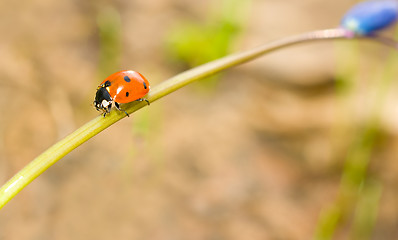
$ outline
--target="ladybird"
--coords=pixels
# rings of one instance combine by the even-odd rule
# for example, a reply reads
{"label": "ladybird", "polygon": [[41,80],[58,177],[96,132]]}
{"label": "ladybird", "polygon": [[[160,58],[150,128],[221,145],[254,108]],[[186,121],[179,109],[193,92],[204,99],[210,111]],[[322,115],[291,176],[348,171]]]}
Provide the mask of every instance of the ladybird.
{"label": "ladybird", "polygon": [[127,103],[135,101],[146,101],[149,106],[149,101],[143,97],[149,92],[150,88],[149,83],[145,77],[139,73],[135,71],[129,70],[123,70],[115,73],[109,76],[98,86],[94,102],[93,103],[97,111],[103,111],[104,118],[108,112],[109,114],[113,104],[119,111],[123,111],[127,116],[129,116],[127,112],[120,108],[120,103]]}

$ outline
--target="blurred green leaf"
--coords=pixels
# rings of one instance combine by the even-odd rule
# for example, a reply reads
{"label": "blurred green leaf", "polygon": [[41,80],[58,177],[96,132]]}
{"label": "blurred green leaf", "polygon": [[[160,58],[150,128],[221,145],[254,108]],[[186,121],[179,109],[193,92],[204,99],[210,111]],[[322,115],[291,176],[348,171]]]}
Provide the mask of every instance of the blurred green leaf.
{"label": "blurred green leaf", "polygon": [[[218,58],[227,55],[231,50],[238,36],[241,31],[250,1],[228,0],[224,0],[213,5],[204,23],[188,20],[182,21],[178,24],[170,31],[166,41],[166,47],[168,55],[174,60],[181,64],[190,68]],[[206,86],[212,88],[216,84],[217,76],[213,76],[204,82]]]}

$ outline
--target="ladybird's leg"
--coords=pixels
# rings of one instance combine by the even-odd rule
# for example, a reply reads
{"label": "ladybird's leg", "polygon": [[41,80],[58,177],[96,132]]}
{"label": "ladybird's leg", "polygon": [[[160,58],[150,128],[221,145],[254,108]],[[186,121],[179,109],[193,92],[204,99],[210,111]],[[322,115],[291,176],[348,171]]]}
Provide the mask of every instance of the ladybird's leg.
{"label": "ladybird's leg", "polygon": [[111,112],[112,104],[113,103],[109,104],[107,108],[106,113],[110,113]]}
{"label": "ladybird's leg", "polygon": [[103,113],[103,117],[107,116],[105,115],[108,114],[110,110],[109,107],[108,108],[102,109]]}
{"label": "ladybird's leg", "polygon": [[144,101],[148,104],[146,105],[150,105],[150,103],[147,99],[143,98],[142,98],[135,100],[140,102]]}
{"label": "ladybird's leg", "polygon": [[129,115],[125,110],[121,109],[118,103],[116,102],[115,101],[115,106],[119,111],[123,111],[126,115],[127,116],[129,117]]}
{"label": "ladybird's leg", "polygon": [[110,104],[105,108],[100,109],[103,111],[103,117],[104,117],[108,114],[110,113],[112,106],[112,104]]}

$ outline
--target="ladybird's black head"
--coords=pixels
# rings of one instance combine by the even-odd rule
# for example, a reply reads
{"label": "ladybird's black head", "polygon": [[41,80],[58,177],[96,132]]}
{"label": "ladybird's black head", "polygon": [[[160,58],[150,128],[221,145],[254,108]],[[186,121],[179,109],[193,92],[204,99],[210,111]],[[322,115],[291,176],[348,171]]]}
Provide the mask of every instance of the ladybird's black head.
{"label": "ladybird's black head", "polygon": [[106,86],[100,86],[97,90],[95,99],[93,103],[97,111],[101,111],[101,109],[104,113],[104,117],[106,114],[107,113],[109,113],[111,109],[113,101],[107,89],[106,90]]}

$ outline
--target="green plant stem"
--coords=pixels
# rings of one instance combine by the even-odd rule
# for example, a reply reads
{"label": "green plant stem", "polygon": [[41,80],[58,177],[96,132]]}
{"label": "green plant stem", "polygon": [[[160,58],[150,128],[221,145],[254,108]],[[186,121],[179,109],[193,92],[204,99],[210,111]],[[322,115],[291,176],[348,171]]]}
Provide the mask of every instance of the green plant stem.
{"label": "green plant stem", "polygon": [[[305,33],[269,43],[256,48],[231,55],[222,58],[183,72],[169,79],[154,87],[149,93],[147,97],[149,102],[153,102],[178,89],[192,82],[206,77],[231,67],[238,65],[256,58],[267,53],[289,46],[314,41],[336,39],[347,39],[347,31],[340,29],[329,29]],[[113,111],[105,117],[99,116],[84,125],[48,149],[32,161],[15,175],[5,184],[0,189],[0,209],[8,202],[19,192],[48,168],[74,149],[113,124],[126,116],[123,112]],[[125,105],[124,109],[130,114],[147,105],[145,102],[134,102]],[[390,46],[395,47],[395,42],[377,37],[371,37],[375,40]]]}

